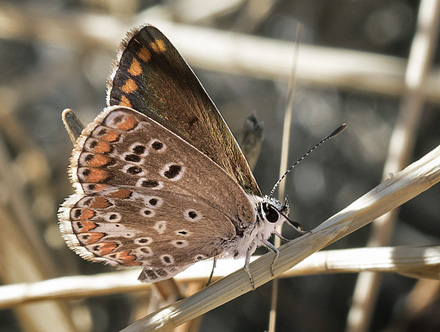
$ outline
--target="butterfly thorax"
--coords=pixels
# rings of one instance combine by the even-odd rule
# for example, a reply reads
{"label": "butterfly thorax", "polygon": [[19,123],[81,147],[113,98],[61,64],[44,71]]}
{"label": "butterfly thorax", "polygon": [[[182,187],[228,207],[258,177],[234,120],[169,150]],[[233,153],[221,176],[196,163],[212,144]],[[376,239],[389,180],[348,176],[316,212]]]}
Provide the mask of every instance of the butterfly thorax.
{"label": "butterfly thorax", "polygon": [[275,232],[275,228],[285,222],[290,210],[288,203],[282,204],[277,200],[272,197],[266,196],[262,197],[253,195],[248,195],[248,196],[255,208],[255,214],[256,218],[254,223],[248,225],[241,229],[236,230],[237,234],[234,240],[230,244],[222,256],[227,257],[231,256],[235,258],[245,257],[253,254],[258,246],[266,246],[267,241],[271,235]]}

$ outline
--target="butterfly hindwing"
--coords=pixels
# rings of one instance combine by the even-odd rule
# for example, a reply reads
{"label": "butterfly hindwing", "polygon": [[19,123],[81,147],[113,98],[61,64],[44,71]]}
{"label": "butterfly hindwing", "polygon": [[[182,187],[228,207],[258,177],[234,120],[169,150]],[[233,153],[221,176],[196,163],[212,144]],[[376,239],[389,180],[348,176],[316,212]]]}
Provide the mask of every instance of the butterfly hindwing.
{"label": "butterfly hindwing", "polygon": [[[170,278],[173,271],[177,273],[194,263],[201,260],[221,255],[224,249],[223,245],[235,237],[236,231],[225,215],[202,202],[193,199],[187,196],[166,192],[159,193],[150,189],[138,189],[134,191],[132,187],[109,188],[93,195],[87,195],[76,201],[70,209],[68,224],[63,227],[70,232],[70,246],[85,258],[94,261],[103,261],[112,265],[135,266],[141,266],[150,273],[144,274],[143,280],[150,281],[157,281],[152,270],[163,270],[156,276],[164,278]],[[216,229],[215,234],[211,229]]]}
{"label": "butterfly hindwing", "polygon": [[141,279],[149,281],[169,278],[197,260],[218,256],[226,250],[224,243],[231,242],[240,228],[255,221],[255,214],[248,196],[232,177],[205,155],[169,130],[145,115],[129,108],[114,106],[106,109],[86,128],[78,139],[72,156],[70,172],[77,191],[64,204],[60,215],[62,231],[70,246],[83,257],[92,260],[101,260],[112,264],[131,265],[142,265],[144,269]]}
{"label": "butterfly hindwing", "polygon": [[152,26],[146,26],[140,29],[132,31],[122,43],[113,71],[108,81],[108,90],[107,101],[108,105],[118,105],[130,107],[150,117],[192,145],[205,154],[226,172],[233,177],[236,181],[248,194],[262,195],[243,154],[221,115],[201,85],[194,73],[172,44],[159,30]]}

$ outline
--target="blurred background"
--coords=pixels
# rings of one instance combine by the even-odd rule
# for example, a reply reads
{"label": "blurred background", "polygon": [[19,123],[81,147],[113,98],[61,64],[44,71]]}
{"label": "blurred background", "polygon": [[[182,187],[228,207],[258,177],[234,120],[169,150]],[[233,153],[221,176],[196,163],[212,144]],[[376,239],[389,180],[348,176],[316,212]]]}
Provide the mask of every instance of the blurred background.
{"label": "blurred background", "polygon": [[[86,125],[105,107],[105,82],[118,46],[128,29],[150,22],[162,30],[190,64],[236,136],[241,137],[245,119],[253,113],[264,126],[264,138],[254,174],[264,194],[268,194],[279,176],[282,135],[288,83],[292,64],[296,25],[301,21],[304,25],[294,100],[290,147],[290,164],[341,123],[347,123],[348,130],[314,153],[286,178],[286,190],[292,209],[291,216],[307,229],[312,229],[380,183],[389,151],[389,143],[400,112],[405,70],[417,24],[419,2],[408,0],[333,1],[233,0],[128,1],[78,0],[1,0],[0,5],[0,228],[0,281],[5,285],[71,275],[86,275],[114,271],[111,267],[84,261],[68,249],[59,233],[56,214],[59,205],[73,190],[66,175],[72,144],[61,121],[61,110],[71,107]],[[145,314],[151,291],[145,291],[53,302],[39,302],[0,310],[0,331],[48,331],[56,326],[54,319],[44,330],[45,312],[58,313],[66,325],[53,331],[118,331]],[[298,277],[280,280],[276,331],[341,331],[345,329],[356,281],[356,273]],[[403,315],[408,296],[414,291],[417,280],[391,273],[383,275],[368,331],[437,331],[440,327],[440,309],[438,284],[425,294],[433,300],[415,316]],[[204,315],[198,326],[200,331],[267,331],[272,287],[270,283]],[[401,207],[390,245],[429,245],[439,243],[440,188],[435,186]],[[409,149],[409,162],[419,159],[438,145],[440,140],[439,72],[433,69],[425,89],[426,99],[415,126],[415,134]],[[332,245],[330,249],[365,247],[372,228],[366,227]],[[293,238],[297,235],[286,226],[284,237]],[[439,64],[439,53],[434,51],[434,69]]]}

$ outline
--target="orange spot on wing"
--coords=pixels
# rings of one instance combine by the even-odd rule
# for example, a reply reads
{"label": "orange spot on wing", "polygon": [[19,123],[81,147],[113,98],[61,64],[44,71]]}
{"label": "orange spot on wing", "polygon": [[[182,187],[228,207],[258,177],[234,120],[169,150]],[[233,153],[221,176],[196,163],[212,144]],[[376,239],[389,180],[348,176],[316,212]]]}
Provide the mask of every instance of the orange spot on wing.
{"label": "orange spot on wing", "polygon": [[86,162],[87,166],[92,167],[99,167],[107,164],[110,160],[110,158],[101,154],[96,154],[90,161]]}
{"label": "orange spot on wing", "polygon": [[93,210],[89,209],[83,209],[82,208],[80,217],[77,219],[82,220],[87,220],[93,218],[95,214]]}
{"label": "orange spot on wing", "polygon": [[91,167],[90,172],[86,177],[85,182],[93,182],[91,183],[99,182],[105,180],[108,176],[108,172],[104,170],[96,168],[92,168]]}
{"label": "orange spot on wing", "polygon": [[91,221],[78,221],[74,223],[80,223],[81,225],[82,226],[77,228],[79,229],[78,233],[86,233],[91,230],[97,227],[95,223]]}
{"label": "orange spot on wing", "polygon": [[116,191],[114,191],[108,194],[109,197],[114,198],[125,199],[129,197],[133,193],[129,190],[125,189],[120,189]]}
{"label": "orange spot on wing", "polygon": [[105,242],[100,245],[100,254],[102,255],[106,255],[113,251],[117,246],[117,243],[115,242]]}
{"label": "orange spot on wing", "polygon": [[93,148],[93,152],[102,154],[105,153],[109,152],[111,149],[111,148],[110,144],[106,141],[99,140],[101,141],[98,141],[96,146]]}
{"label": "orange spot on wing", "polygon": [[158,53],[165,52],[166,50],[166,46],[163,40],[158,39],[151,43],[150,42],[150,47],[152,48],[154,52]]}
{"label": "orange spot on wing", "polygon": [[125,265],[131,266],[136,265],[141,265],[141,262],[134,262],[134,261],[136,257],[130,254],[130,250],[125,250],[123,251],[122,251],[117,254],[117,258],[120,260],[122,260],[122,264]]}
{"label": "orange spot on wing", "polygon": [[112,205],[107,199],[103,197],[98,196],[94,198],[92,203],[89,206],[92,208],[97,209],[101,209],[106,208]]}
{"label": "orange spot on wing", "polygon": [[132,93],[132,92],[137,90],[138,88],[138,87],[134,81],[130,77],[121,88],[122,91],[126,93]]}
{"label": "orange spot on wing", "polygon": [[126,115],[123,120],[123,121],[118,124],[118,129],[123,131],[127,131],[132,129],[137,125],[137,121],[135,117],[131,115]]}
{"label": "orange spot on wing", "polygon": [[106,141],[111,142],[116,141],[119,137],[119,133],[115,131],[108,131],[105,135],[101,136],[101,139]]}
{"label": "orange spot on wing", "polygon": [[104,235],[104,233],[101,233],[97,232],[95,233],[91,233],[90,232],[89,237],[87,241],[87,244],[91,244],[95,243],[101,239]]}
{"label": "orange spot on wing", "polygon": [[138,63],[137,59],[133,58],[133,60],[128,71],[131,75],[136,76],[142,74],[142,69],[139,62]]}
{"label": "orange spot on wing", "polygon": [[142,47],[137,54],[140,59],[145,62],[148,62],[151,57],[151,53],[150,52],[146,47]]}
{"label": "orange spot on wing", "polygon": [[129,100],[126,96],[122,95],[121,97],[120,104],[121,106],[125,106],[131,108],[132,108],[131,102]]}

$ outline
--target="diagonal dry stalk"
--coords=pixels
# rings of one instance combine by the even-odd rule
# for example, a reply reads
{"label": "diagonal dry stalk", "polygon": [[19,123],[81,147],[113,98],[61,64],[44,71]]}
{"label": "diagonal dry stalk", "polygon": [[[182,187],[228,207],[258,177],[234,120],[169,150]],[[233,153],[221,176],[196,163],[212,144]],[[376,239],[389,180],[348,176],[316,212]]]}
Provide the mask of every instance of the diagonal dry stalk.
{"label": "diagonal dry stalk", "polygon": [[[278,278],[285,278],[318,274],[347,273],[356,273],[364,271],[392,272],[416,278],[433,279],[440,279],[440,246],[401,246],[395,247],[361,248],[322,251],[315,253],[282,274]],[[0,309],[12,307],[32,302],[65,299],[72,299],[130,292],[137,292],[151,288],[152,284],[142,284],[137,281],[138,269],[124,271],[117,271],[92,275],[81,275],[61,277],[34,282],[12,284],[0,286]],[[212,265],[211,261],[201,261],[175,277],[177,283],[205,282],[211,271]],[[219,279],[243,267],[243,260],[224,259],[218,261],[214,279]]]}
{"label": "diagonal dry stalk", "polygon": [[[261,286],[287,270],[315,252],[323,248],[367,224],[376,218],[411,199],[440,181],[440,146],[402,171],[394,175],[307,234],[280,247],[280,255],[274,266],[275,277],[271,275],[269,267],[272,263],[274,254],[270,253],[251,263],[249,267],[256,287]],[[231,300],[252,290],[247,273],[241,269],[220,280],[196,294],[190,297],[151,314],[129,326],[123,330],[127,332],[140,331],[167,331],[189,320],[199,316]]]}

